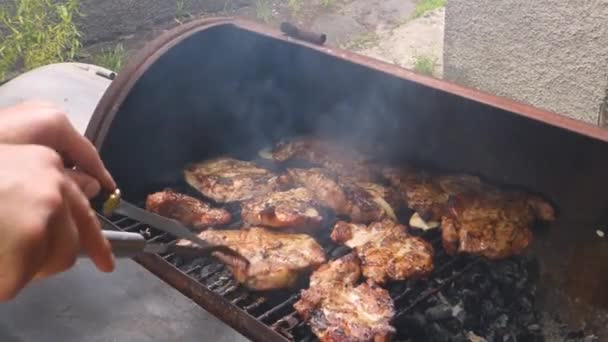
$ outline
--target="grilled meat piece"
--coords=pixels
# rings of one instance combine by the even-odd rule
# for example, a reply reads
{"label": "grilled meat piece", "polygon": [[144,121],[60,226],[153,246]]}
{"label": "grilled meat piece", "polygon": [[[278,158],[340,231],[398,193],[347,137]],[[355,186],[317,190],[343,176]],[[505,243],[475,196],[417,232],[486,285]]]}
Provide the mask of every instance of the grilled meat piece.
{"label": "grilled meat piece", "polygon": [[282,184],[282,178],[266,169],[257,166],[251,162],[238,160],[230,158],[217,158],[188,166],[184,172],[185,178],[188,184],[198,190],[204,195],[218,202],[224,203],[231,202],[237,202],[251,199],[261,194],[279,190]]}
{"label": "grilled meat piece", "polygon": [[383,284],[391,280],[402,280],[425,276],[432,272],[434,251],[431,245],[421,238],[411,236],[406,231],[406,227],[391,220],[383,220],[369,225],[350,223],[341,221],[336,224],[331,235],[332,240],[354,249],[362,262],[363,275],[378,284]]}
{"label": "grilled meat piece", "polygon": [[146,201],[146,209],[159,215],[174,219],[189,227],[200,230],[210,227],[228,224],[231,220],[231,215],[227,210],[220,208],[213,208],[210,204],[190,196],[176,192],[170,189],[165,190],[148,195]]}
{"label": "grilled meat piece", "polygon": [[299,185],[307,188],[315,194],[319,201],[336,212],[339,215],[349,216],[354,222],[369,222],[382,219],[386,217],[396,219],[393,208],[395,197],[391,191],[378,184],[368,183],[354,183],[340,180],[338,176],[329,170],[318,168],[310,169],[288,169],[288,173],[294,182]]}
{"label": "grilled meat piece", "polygon": [[315,335],[323,342],[351,341],[356,342],[388,342],[396,330],[390,325],[395,314],[393,301],[387,291],[372,284],[365,283],[355,286],[360,276],[360,262],[355,254],[351,253],[339,259],[323,265],[311,276],[310,287],[302,291],[300,300],[294,304],[294,308],[301,318],[306,320]]}
{"label": "grilled meat piece", "polygon": [[479,177],[461,174],[437,176],[424,171],[410,167],[403,168],[385,168],[382,172],[392,185],[400,191],[404,201],[409,208],[417,212],[424,221],[440,221],[442,216],[445,214],[450,198],[460,195],[486,192],[499,190],[487,184],[483,183]]}
{"label": "grilled meat piece", "polygon": [[272,157],[276,162],[299,161],[303,161],[314,165],[323,167],[342,177],[347,177],[355,180],[368,182],[376,180],[377,176],[370,167],[368,160],[364,155],[353,149],[348,147],[343,143],[312,137],[299,137],[291,140],[282,142],[277,145],[272,152]]}
{"label": "grilled meat piece", "polygon": [[264,226],[274,228],[287,228],[302,229],[306,230],[310,229],[319,228],[323,220],[321,212],[322,208],[320,203],[311,191],[305,188],[297,188],[283,192],[275,192],[262,195],[258,197],[242,203],[241,216],[245,224],[252,226]]}
{"label": "grilled meat piece", "polygon": [[500,259],[521,253],[532,242],[533,238],[531,227],[537,220],[550,221],[556,219],[553,207],[542,199],[522,193],[493,191],[459,196],[450,201],[449,211],[441,220],[443,246],[448,254],[454,255],[460,252],[484,256],[491,259]]}
{"label": "grilled meat piece", "polygon": [[[312,237],[302,234],[287,234],[270,231],[264,228],[254,227],[249,229],[237,230],[208,230],[200,233],[199,237],[215,246],[224,246],[235,252],[233,254],[222,251],[217,251],[212,254],[226,264],[237,281],[247,287],[254,290],[268,290],[292,287],[301,273],[314,269],[325,262],[324,250]],[[177,243],[182,246],[190,246],[197,248],[189,241],[181,240]]]}
{"label": "grilled meat piece", "polygon": [[452,255],[462,252],[498,259],[521,253],[531,242],[533,238],[531,227],[537,220],[550,221],[555,220],[555,212],[553,207],[541,198],[520,192],[503,190],[484,182],[478,177],[466,175],[433,176],[411,168],[393,169],[383,169],[384,176],[388,178],[392,184],[400,189],[408,206],[415,211],[426,221],[441,221],[443,248]]}

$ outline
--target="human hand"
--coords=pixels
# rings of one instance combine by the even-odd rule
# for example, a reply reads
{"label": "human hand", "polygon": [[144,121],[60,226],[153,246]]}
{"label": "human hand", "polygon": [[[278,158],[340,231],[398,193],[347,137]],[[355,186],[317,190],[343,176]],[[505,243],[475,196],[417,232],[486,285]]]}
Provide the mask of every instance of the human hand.
{"label": "human hand", "polygon": [[78,172],[70,172],[70,176],[81,186],[84,192],[86,185],[90,186],[89,195],[99,185],[94,183],[99,182],[103,188],[111,192],[116,188],[116,184],[102,162],[94,146],[74,128],[65,114],[52,105],[42,102],[26,102],[4,109],[0,110],[0,143],[13,144],[32,144],[46,146],[56,151],[62,158],[64,162],[76,166]]}
{"label": "human hand", "polygon": [[[0,272],[0,300],[12,299],[31,279],[40,279],[65,270],[72,266],[81,248],[86,252],[101,271],[109,272],[113,270],[114,262],[109,244],[102,235],[99,223],[86,197],[93,197],[100,189],[100,182],[107,190],[114,190],[115,184],[100,160],[94,147],[71,126],[65,115],[48,105],[27,103],[0,112],[0,198],[2,202],[0,209]],[[77,170],[65,170],[63,161],[66,157],[76,165]]]}

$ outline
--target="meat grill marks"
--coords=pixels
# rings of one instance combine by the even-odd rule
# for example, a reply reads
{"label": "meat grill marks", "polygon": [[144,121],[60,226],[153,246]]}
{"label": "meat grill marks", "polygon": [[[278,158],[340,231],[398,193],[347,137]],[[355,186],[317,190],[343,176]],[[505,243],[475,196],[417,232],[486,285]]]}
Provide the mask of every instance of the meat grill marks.
{"label": "meat grill marks", "polygon": [[[199,237],[213,245],[228,247],[235,254],[217,251],[212,254],[227,265],[238,282],[253,290],[268,290],[288,288],[294,285],[300,274],[314,269],[326,261],[323,248],[311,237],[303,234],[288,234],[273,232],[263,228],[253,227],[248,229],[236,230],[208,230],[200,233]],[[196,247],[190,241],[180,240],[177,245]]]}
{"label": "meat grill marks", "polygon": [[279,176],[268,170],[260,167],[251,162],[238,160],[226,157],[222,157],[193,164],[187,167],[184,172],[186,182],[207,197],[221,203],[238,202],[248,200],[258,195],[282,189],[282,180]]}
{"label": "meat grill marks", "polygon": [[466,175],[435,176],[411,168],[397,169],[383,169],[383,173],[400,191],[409,208],[415,210],[424,220],[441,221],[443,246],[449,254],[466,253],[484,256],[493,259],[505,258],[522,252],[531,242],[533,238],[531,227],[538,221],[552,221],[556,218],[554,208],[542,198],[517,191],[505,190],[483,182],[480,178]]}
{"label": "meat grill marks", "polygon": [[281,163],[292,161],[303,161],[318,167],[322,167],[331,171],[340,177],[349,178],[356,181],[371,182],[377,180],[379,175],[374,172],[368,158],[356,150],[334,141],[312,137],[300,137],[281,142],[271,151],[271,156],[274,161]]}
{"label": "meat grill marks", "polygon": [[450,203],[448,212],[441,220],[443,246],[447,253],[453,255],[462,252],[484,256],[491,259],[501,259],[523,252],[533,240],[533,234],[531,228],[537,220],[548,221],[554,220],[554,212],[552,207],[542,199],[516,192],[487,192],[458,197]]}
{"label": "meat grill marks", "polygon": [[232,218],[230,213],[226,210],[222,208],[213,208],[210,204],[190,196],[176,192],[170,189],[165,190],[148,195],[145,205],[146,209],[159,215],[180,221],[183,224],[197,230],[202,230],[210,227],[228,224]]}
{"label": "meat grill marks", "polygon": [[410,236],[406,231],[406,227],[391,220],[378,221],[369,225],[350,223],[341,221],[336,224],[331,235],[332,240],[354,249],[362,262],[363,276],[381,285],[391,280],[403,280],[425,276],[431,273],[433,269],[433,259],[434,251],[431,245],[421,238]]}
{"label": "meat grill marks", "polygon": [[364,283],[356,285],[361,275],[360,260],[352,253],[323,265],[311,276],[309,288],[302,291],[300,300],[294,304],[294,308],[300,317],[306,321],[320,341],[384,342],[390,340],[395,331],[391,323],[395,313],[393,301],[387,291],[372,284]]}
{"label": "meat grill marks", "polygon": [[295,230],[308,230],[320,228],[324,218],[322,215],[322,206],[316,199],[313,192],[305,188],[296,188],[282,192],[274,192],[261,195],[255,198],[242,203],[241,208],[241,216],[244,223],[249,226],[263,226],[273,228],[279,228]]}
{"label": "meat grill marks", "polygon": [[353,222],[370,222],[382,219],[388,217],[396,219],[393,207],[398,207],[397,199],[393,192],[379,184],[367,183],[354,183],[346,181],[342,181],[338,176],[329,170],[320,168],[302,169],[288,169],[288,174],[295,183],[306,188],[315,193],[316,197],[326,206],[336,212],[336,214],[349,217]]}

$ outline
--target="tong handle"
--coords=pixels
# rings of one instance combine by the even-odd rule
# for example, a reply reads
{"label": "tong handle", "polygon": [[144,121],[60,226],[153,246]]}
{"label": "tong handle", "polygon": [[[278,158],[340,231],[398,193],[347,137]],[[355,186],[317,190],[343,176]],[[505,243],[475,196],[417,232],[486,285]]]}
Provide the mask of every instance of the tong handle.
{"label": "tong handle", "polygon": [[103,230],[104,237],[110,242],[111,248],[113,253],[116,258],[132,258],[143,252],[146,246],[146,241],[143,235],[136,233]]}
{"label": "tong handle", "polygon": [[[119,259],[132,258],[143,252],[146,246],[146,240],[141,234],[135,233],[116,231],[103,230],[102,232],[104,236],[109,242],[115,258]],[[88,257],[84,252],[80,252],[79,257],[80,258]]]}

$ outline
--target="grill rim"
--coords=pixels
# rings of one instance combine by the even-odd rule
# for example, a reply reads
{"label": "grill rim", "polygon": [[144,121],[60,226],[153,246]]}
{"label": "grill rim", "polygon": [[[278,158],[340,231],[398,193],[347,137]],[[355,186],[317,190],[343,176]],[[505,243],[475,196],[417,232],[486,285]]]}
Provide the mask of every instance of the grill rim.
{"label": "grill rim", "polygon": [[135,257],[133,260],[204,309],[223,322],[246,337],[256,341],[283,342],[289,342],[289,340],[234,304],[196,281],[157,254],[143,254]]}

